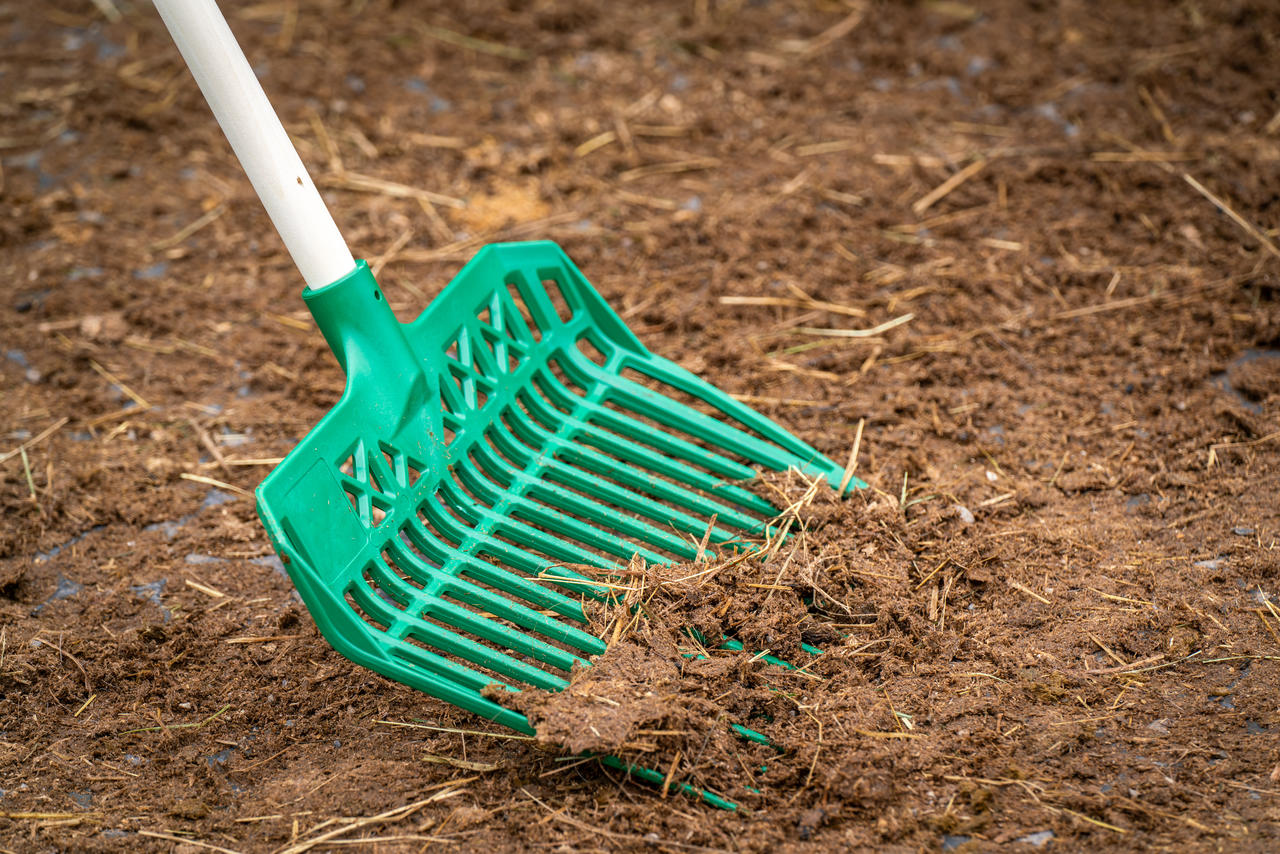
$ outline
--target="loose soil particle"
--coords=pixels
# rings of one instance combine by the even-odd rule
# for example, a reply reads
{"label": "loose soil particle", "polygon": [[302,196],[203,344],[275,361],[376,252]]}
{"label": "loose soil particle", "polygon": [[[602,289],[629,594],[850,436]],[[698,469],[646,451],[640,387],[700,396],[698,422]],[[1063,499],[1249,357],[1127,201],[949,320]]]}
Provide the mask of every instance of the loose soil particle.
{"label": "loose soil particle", "polygon": [[[223,6],[354,248],[381,265],[380,282],[402,320],[413,317],[482,243],[534,237],[557,239],[649,345],[772,415],[835,459],[846,459],[863,420],[857,472],[874,488],[845,502],[818,496],[796,515],[805,528],[767,561],[744,561],[685,586],[656,584],[718,563],[643,572],[652,606],[562,698],[524,697],[542,738],[525,741],[347,663],[321,640],[269,548],[247,494],[339,396],[344,381],[296,296],[301,284],[151,6],[117,2],[0,4],[0,502],[0,850],[238,851],[456,848],[595,850],[1275,850],[1280,812],[1280,503],[1280,316],[1275,189],[1280,183],[1280,90],[1274,68],[1280,12],[1268,3],[880,3],[316,2]],[[607,748],[738,800],[730,813],[626,778],[575,751]],[[683,626],[737,635],[747,648],[697,659]],[[468,199],[468,209],[434,209],[353,175]],[[768,734],[776,748],[733,737],[735,721]],[[753,659],[763,649],[807,667],[799,674]]]}

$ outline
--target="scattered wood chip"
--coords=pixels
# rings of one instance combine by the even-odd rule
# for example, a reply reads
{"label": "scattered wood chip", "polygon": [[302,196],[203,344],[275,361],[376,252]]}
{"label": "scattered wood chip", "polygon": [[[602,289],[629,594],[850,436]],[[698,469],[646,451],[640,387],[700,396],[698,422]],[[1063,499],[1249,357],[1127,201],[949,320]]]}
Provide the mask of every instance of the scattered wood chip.
{"label": "scattered wood chip", "polygon": [[502,766],[496,764],[470,761],[448,756],[427,753],[422,757],[423,761],[434,764],[441,764],[476,772],[488,772],[496,770]]}
{"label": "scattered wood chip", "polygon": [[1050,600],[1023,584],[1011,579],[1006,579],[1008,585],[1014,589],[1039,601],[1045,604],[1052,604]]}
{"label": "scattered wood chip", "polygon": [[464,200],[396,182],[351,172],[344,172],[339,174],[330,174],[322,177],[322,182],[327,186],[356,191],[373,193],[398,198],[413,198],[422,199],[437,205],[453,208],[465,208],[467,204]]}
{"label": "scattered wood chip", "polygon": [[984,159],[980,159],[968,165],[913,203],[912,210],[917,215],[924,213],[927,209],[948,195],[983,169],[988,161]]}
{"label": "scattered wood chip", "polygon": [[914,319],[914,313],[908,313],[868,329],[853,330],[847,329],[800,327],[796,329],[797,332],[809,335],[846,338],[865,338],[874,337],[884,332],[907,323]]}
{"label": "scattered wood chip", "polygon": [[298,639],[304,636],[300,634],[292,634],[288,635],[282,635],[255,637],[246,637],[232,638],[225,641],[226,644],[231,645],[253,644]]}
{"label": "scattered wood chip", "polygon": [[244,497],[252,497],[251,492],[233,484],[232,484],[202,475],[184,472],[179,475],[183,479],[208,485]]}

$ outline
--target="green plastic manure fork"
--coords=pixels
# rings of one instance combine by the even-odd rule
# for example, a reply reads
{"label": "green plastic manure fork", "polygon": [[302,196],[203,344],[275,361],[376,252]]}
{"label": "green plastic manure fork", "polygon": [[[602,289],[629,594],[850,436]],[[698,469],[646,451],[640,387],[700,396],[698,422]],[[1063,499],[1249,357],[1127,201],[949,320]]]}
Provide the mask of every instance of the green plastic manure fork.
{"label": "green plastic manure fork", "polygon": [[[762,469],[797,468],[839,486],[844,470],[782,428],[642,345],[561,250],[551,242],[493,244],[482,249],[413,323],[398,323],[368,267],[351,254],[213,0],[155,0],[160,13],[307,284],[302,296],[348,378],[342,399],[258,487],[258,511],[277,552],[324,637],[345,657],[390,678],[522,733],[534,732],[526,717],[502,705],[491,689],[563,689],[573,666],[605,651],[606,643],[587,631],[582,598],[604,593],[564,564],[599,566],[602,578],[637,554],[654,563],[693,559],[704,534],[716,545],[763,533],[777,509],[739,484]],[[663,775],[605,756],[608,763],[660,784]],[[722,807],[733,803],[686,785],[684,789]]]}

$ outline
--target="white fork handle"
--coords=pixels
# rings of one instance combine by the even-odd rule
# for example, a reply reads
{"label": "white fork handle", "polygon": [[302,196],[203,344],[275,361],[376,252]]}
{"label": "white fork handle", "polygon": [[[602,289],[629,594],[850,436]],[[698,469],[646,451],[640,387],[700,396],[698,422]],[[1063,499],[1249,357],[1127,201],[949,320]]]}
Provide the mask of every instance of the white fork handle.
{"label": "white fork handle", "polygon": [[353,257],[214,0],[153,0],[161,16],[308,287],[317,290],[349,274],[355,267]]}

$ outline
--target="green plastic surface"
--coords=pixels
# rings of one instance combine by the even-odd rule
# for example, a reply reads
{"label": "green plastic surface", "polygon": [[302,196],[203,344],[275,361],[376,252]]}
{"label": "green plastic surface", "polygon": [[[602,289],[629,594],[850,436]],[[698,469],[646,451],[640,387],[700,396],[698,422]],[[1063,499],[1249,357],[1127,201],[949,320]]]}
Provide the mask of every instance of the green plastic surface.
{"label": "green plastic surface", "polygon": [[[638,554],[651,563],[690,560],[707,530],[714,545],[761,533],[778,510],[740,484],[761,469],[797,468],[838,486],[844,470],[777,425],[675,364],[648,352],[554,242],[527,242],[485,246],[413,323],[398,323],[364,261],[349,276],[303,297],[348,377],[342,399],[259,486],[258,511],[291,578],[325,638],[344,656],[385,676],[520,732],[534,732],[526,717],[501,705],[501,692],[526,686],[562,690],[573,665],[605,651],[605,643],[588,632],[581,600],[606,595],[597,583]],[[582,563],[602,570],[593,580],[563,566]],[[684,786],[712,803],[724,799]],[[630,773],[655,774],[618,763]]]}

